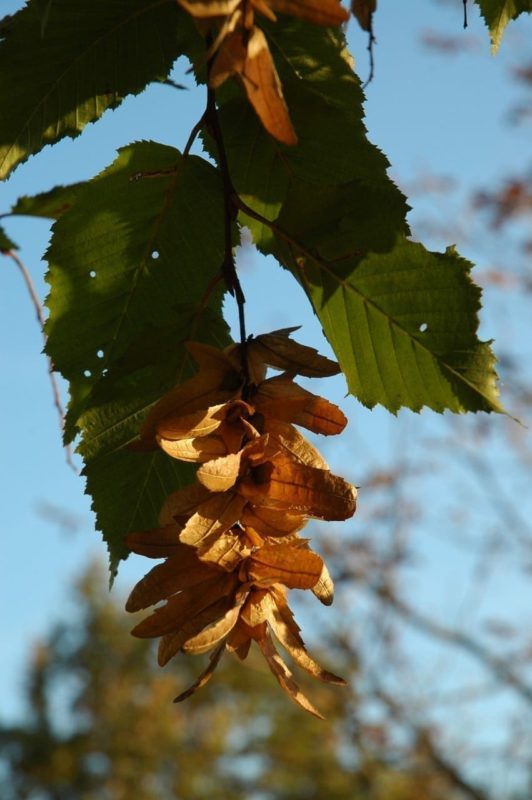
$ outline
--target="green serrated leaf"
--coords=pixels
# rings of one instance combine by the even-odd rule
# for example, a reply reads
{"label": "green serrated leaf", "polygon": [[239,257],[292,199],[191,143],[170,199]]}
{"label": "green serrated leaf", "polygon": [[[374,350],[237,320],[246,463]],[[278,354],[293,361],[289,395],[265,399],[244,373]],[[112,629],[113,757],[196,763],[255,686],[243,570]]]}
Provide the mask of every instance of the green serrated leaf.
{"label": "green serrated leaf", "polygon": [[523,13],[532,13],[532,0],[475,0],[480,8],[481,13],[488,27],[492,44],[492,53],[496,53],[501,43],[502,37],[507,25]]}
{"label": "green serrated leaf", "polygon": [[135,436],[148,408],[162,393],[189,374],[192,366],[183,341],[194,339],[221,346],[228,342],[227,328],[221,317],[223,286],[218,281],[224,250],[224,210],[221,180],[213,166],[196,156],[183,157],[175,148],[144,142],[125,147],[111,166],[93,180],[75,187],[76,202],[55,222],[48,255],[50,292],[47,349],[56,367],[70,383],[71,399],[67,416],[66,440],[81,434],[79,449],[86,461],[87,485],[114,567],[125,554],[122,537],[134,526],[154,527],[157,523],[157,515],[165,497],[188,472],[166,456],[130,452],[124,448]]}
{"label": "green serrated leaf", "polygon": [[219,275],[224,246],[222,186],[218,174],[212,166],[198,157],[183,158],[175,148],[144,142],[124,148],[114,163],[97,178],[79,187],[76,202],[54,225],[52,241],[47,256],[50,268],[47,278],[52,289],[46,303],[51,313],[46,327],[48,338],[47,350],[56,367],[71,384],[68,436],[75,435],[74,422],[80,415],[90,393],[111,365],[126,352],[132,340],[139,336],[147,326],[163,327],[175,319],[175,306],[185,303],[195,308],[202,306],[210,282]]}
{"label": "green serrated leaf", "polygon": [[5,253],[9,251],[18,249],[17,245],[9,238],[2,227],[0,227],[0,253]]}
{"label": "green serrated leaf", "polygon": [[130,453],[123,449],[87,462],[83,472],[87,479],[87,493],[93,497],[92,507],[96,515],[97,528],[103,531],[109,549],[111,581],[115,576],[120,560],[127,558],[129,553],[124,544],[124,536],[129,531],[149,529],[156,526],[162,502],[169,493],[193,480],[194,469],[189,465],[171,458],[161,451],[150,453]]}
{"label": "green serrated leaf", "polygon": [[96,514],[98,528],[102,531],[110,554],[111,574],[115,572],[119,561],[129,555],[123,544],[124,536],[131,530],[152,528],[158,524],[158,514],[167,495],[193,479],[194,469],[159,452],[140,453],[129,451],[126,445],[137,436],[141,424],[151,404],[170,388],[186,379],[194,370],[184,342],[191,339],[222,347],[229,343],[228,329],[220,314],[221,290],[211,297],[211,306],[200,310],[183,307],[176,308],[176,321],[162,329],[149,329],[131,345],[124,357],[117,361],[86,402],[87,408],[78,421],[83,434],[79,449],[86,460],[87,491],[92,497],[92,507]]}
{"label": "green serrated leaf", "polygon": [[191,48],[190,40],[197,37],[191,18],[179,8],[175,0],[93,0],[89,3],[81,3],[77,0],[58,0],[45,4],[38,0],[30,0],[23,9],[3,21],[0,32],[0,104],[10,112],[0,116],[0,179],[6,178],[15,166],[47,144],[55,142],[65,136],[76,137],[89,122],[97,120],[108,108],[114,108],[129,94],[138,94],[149,82],[166,78],[176,58]]}
{"label": "green serrated leaf", "polygon": [[87,408],[77,422],[84,434],[78,451],[88,460],[127,445],[138,436],[139,429],[149,408],[164,392],[187,379],[195,370],[192,360],[184,346],[186,341],[198,341],[222,348],[230,342],[227,326],[221,315],[222,293],[220,289],[211,296],[209,306],[200,309],[181,305],[175,307],[175,321],[162,328],[148,328],[137,339],[132,341],[127,353],[113,365],[91,393],[85,404]]}
{"label": "green serrated leaf", "polygon": [[76,194],[84,185],[83,181],[82,182],[65,186],[57,186],[45,192],[29,196],[21,196],[17,201],[15,205],[11,208],[10,215],[15,216],[25,216],[38,217],[50,219],[57,219],[72,206],[75,201]]}
{"label": "green serrated leaf", "polygon": [[[237,108],[246,102],[233,97],[221,108],[222,126],[228,142],[228,157],[236,188],[251,211],[240,215],[241,222],[250,228],[258,248],[274,254],[290,270],[305,289],[344,372],[351,392],[368,407],[380,403],[394,413],[403,405],[417,411],[425,405],[438,411],[501,410],[497,400],[493,357],[488,346],[476,338],[480,292],[469,277],[470,265],[454,254],[434,254],[407,240],[407,201],[387,175],[388,162],[366,138],[359,81],[352,71],[341,33],[286,20],[266,28],[300,144],[287,148],[260,131],[260,124],[253,114]],[[275,215],[261,212],[271,187],[275,188]],[[254,178],[257,165],[262,180]],[[246,150],[245,140],[253,144]]]}
{"label": "green serrated leaf", "polygon": [[305,287],[347,379],[350,392],[369,408],[380,403],[393,413],[404,406],[418,412],[425,405],[436,411],[503,411],[498,402],[493,356],[488,344],[476,338],[481,292],[468,276],[472,265],[454,253],[430,253],[421,245],[399,237],[394,247],[386,253],[369,253],[364,257],[328,262],[320,258],[300,256],[292,267]]}

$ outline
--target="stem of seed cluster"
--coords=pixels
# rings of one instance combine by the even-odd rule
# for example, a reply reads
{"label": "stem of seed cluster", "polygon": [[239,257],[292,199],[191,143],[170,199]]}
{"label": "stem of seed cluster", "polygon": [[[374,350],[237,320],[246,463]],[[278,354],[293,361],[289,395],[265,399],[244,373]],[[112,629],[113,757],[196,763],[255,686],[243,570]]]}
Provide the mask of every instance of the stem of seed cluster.
{"label": "stem of seed cluster", "polygon": [[[207,92],[207,106],[201,121],[206,125],[216,144],[218,159],[223,186],[224,204],[224,257],[222,265],[222,274],[229,291],[235,298],[238,310],[242,368],[246,388],[250,381],[249,368],[246,350],[247,342],[244,307],[245,303],[245,296],[236,269],[232,240],[233,226],[236,220],[238,212],[237,196],[231,179],[223,137],[220,125],[215,95],[215,90],[208,85]],[[208,75],[212,64],[212,58],[208,63]],[[211,43],[207,39],[207,48]]]}

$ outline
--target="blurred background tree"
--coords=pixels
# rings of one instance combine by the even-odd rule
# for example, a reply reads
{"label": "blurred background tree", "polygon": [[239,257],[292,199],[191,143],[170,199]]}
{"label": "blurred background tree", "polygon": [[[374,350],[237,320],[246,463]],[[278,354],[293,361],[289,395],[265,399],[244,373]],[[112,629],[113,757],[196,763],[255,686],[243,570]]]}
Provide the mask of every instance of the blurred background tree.
{"label": "blurred background tree", "polygon": [[192,679],[198,660],[182,658],[169,672],[157,669],[152,649],[129,635],[130,620],[124,615],[121,603],[107,599],[104,569],[92,564],[81,577],[75,589],[76,608],[70,621],[55,626],[46,638],[35,647],[29,661],[25,695],[27,715],[23,723],[15,727],[0,725],[1,800],[211,800],[233,798],[275,800],[303,799],[316,800],[408,800],[415,797],[436,800],[459,798],[459,781],[439,759],[428,730],[419,730],[391,754],[385,728],[355,723],[357,698],[323,687],[317,698],[328,717],[325,722],[317,721],[286,701],[259,658],[249,668],[229,659],[215,682],[184,706],[171,706],[172,697]]}

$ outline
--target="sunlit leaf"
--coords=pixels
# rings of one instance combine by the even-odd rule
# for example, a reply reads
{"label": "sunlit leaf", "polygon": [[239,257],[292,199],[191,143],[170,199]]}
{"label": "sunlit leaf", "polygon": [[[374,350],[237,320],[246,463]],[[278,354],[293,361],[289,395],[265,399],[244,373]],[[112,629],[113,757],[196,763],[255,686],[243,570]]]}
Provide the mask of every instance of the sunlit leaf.
{"label": "sunlit leaf", "polygon": [[89,4],[81,4],[75,0],[59,0],[51,4],[44,31],[39,3],[32,0],[11,18],[7,18],[0,29],[0,103],[10,112],[2,114],[0,124],[0,179],[5,178],[16,165],[46,145],[67,136],[76,137],[89,122],[95,121],[109,108],[114,108],[129,94],[138,94],[151,81],[164,79],[178,56],[190,48],[190,40],[197,36],[190,19],[172,2],[147,3],[143,0],[94,0]]}
{"label": "sunlit leaf", "polygon": [[523,13],[532,12],[532,0],[475,0],[480,8],[481,13],[489,29],[492,46],[492,52],[496,53],[501,42],[503,34],[507,25]]}

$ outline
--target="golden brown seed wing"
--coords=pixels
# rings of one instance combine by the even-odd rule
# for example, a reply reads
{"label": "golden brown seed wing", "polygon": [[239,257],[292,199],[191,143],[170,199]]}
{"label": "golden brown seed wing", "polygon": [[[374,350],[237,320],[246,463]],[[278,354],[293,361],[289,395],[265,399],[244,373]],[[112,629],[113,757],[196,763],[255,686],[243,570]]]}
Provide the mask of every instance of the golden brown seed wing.
{"label": "golden brown seed wing", "polygon": [[185,691],[176,697],[173,702],[176,703],[181,702],[193,694],[199,689],[203,687],[211,678],[225,650],[225,646],[223,642],[213,653],[210,658],[210,663],[191,686]]}
{"label": "golden brown seed wing", "polygon": [[237,605],[226,611],[225,615],[213,624],[206,628],[196,635],[188,638],[182,648],[184,653],[191,654],[201,654],[206,652],[221,642],[233,629],[237,622],[241,607]]}
{"label": "golden brown seed wing", "polygon": [[362,30],[369,32],[371,28],[372,18],[377,6],[377,0],[351,0],[351,9],[353,14],[359,23]]}
{"label": "golden brown seed wing", "polygon": [[225,417],[226,403],[221,403],[210,407],[206,409],[202,408],[194,412],[187,414],[179,414],[175,413],[163,418],[157,425],[157,435],[166,439],[176,440],[208,435],[217,429],[222,423]]}
{"label": "golden brown seed wing", "polygon": [[233,487],[238,479],[241,467],[242,457],[242,450],[238,453],[230,454],[226,456],[209,461],[201,466],[196,473],[197,480],[211,492],[225,492]]}
{"label": "golden brown seed wing", "polygon": [[269,440],[271,444],[291,455],[293,459],[309,466],[324,469],[328,469],[327,463],[316,448],[290,423],[271,418],[265,418],[263,428],[264,432],[269,434]]}
{"label": "golden brown seed wing", "polygon": [[164,501],[159,517],[160,524],[164,526],[173,523],[176,519],[189,517],[197,511],[198,507],[208,499],[212,495],[207,488],[196,482],[181,488],[171,493]]}
{"label": "golden brown seed wing", "polygon": [[274,605],[268,621],[276,638],[293,659],[295,663],[314,677],[322,681],[343,686],[347,685],[344,679],[322,668],[308,653],[299,632],[299,629],[287,604],[284,600],[279,602],[279,606]]}
{"label": "golden brown seed wing", "polygon": [[347,419],[343,413],[337,406],[322,398],[309,392],[298,385],[288,376],[284,374],[267,380],[261,384],[253,400],[256,409],[266,417],[271,417],[275,419],[300,425],[316,433],[331,435],[340,433],[345,427],[347,423]]}
{"label": "golden brown seed wing", "polygon": [[184,525],[176,523],[166,525],[166,526],[145,531],[133,532],[126,535],[125,542],[126,546],[134,553],[152,558],[161,558],[181,554],[189,549],[179,541],[179,536]]}
{"label": "golden brown seed wing", "polygon": [[341,5],[339,0],[269,0],[269,4],[275,12],[281,13],[300,18],[317,25],[328,26],[337,26],[347,21],[349,14]]}
{"label": "golden brown seed wing", "polygon": [[244,72],[241,76],[247,96],[265,128],[273,137],[285,144],[290,145],[297,145],[297,137],[292,125],[284,98],[281,85],[265,36],[259,28],[254,27],[248,43],[248,49]]}
{"label": "golden brown seed wing", "polygon": [[156,566],[147,573],[136,585],[129,596],[125,609],[130,612],[138,611],[169,597],[179,591],[190,588],[213,576],[212,568],[199,560],[195,549],[190,547],[184,547],[184,552],[169,558],[163,563]]}
{"label": "golden brown seed wing", "polygon": [[157,427],[166,416],[190,414],[201,409],[206,409],[223,403],[239,395],[241,379],[230,360],[223,352],[204,344],[190,342],[185,346],[199,366],[199,372],[187,381],[175,387],[160,398],[150,410],[140,431],[141,439],[150,440],[155,437]]}
{"label": "golden brown seed wing", "polygon": [[266,590],[254,589],[249,594],[244,604],[240,613],[241,620],[252,629],[262,625],[266,622],[270,614],[274,602],[270,593]]}
{"label": "golden brown seed wing", "polygon": [[202,504],[198,508],[197,512],[191,516],[180,535],[182,542],[195,547],[205,548],[203,552],[215,542],[217,538],[224,534],[238,522],[246,501],[241,497],[228,492],[212,495]]}
{"label": "golden brown seed wing", "polygon": [[225,570],[230,571],[234,570],[239,563],[251,553],[251,547],[237,531],[230,530],[226,533],[220,534],[211,542],[199,546],[196,550],[197,556],[203,561],[218,565]]}
{"label": "golden brown seed wing", "polygon": [[298,589],[311,589],[319,580],[322,570],[323,563],[321,557],[312,551],[287,544],[264,546],[255,552],[249,559],[248,575],[250,579],[263,586],[273,583],[281,583],[289,588]]}
{"label": "golden brown seed wing", "polygon": [[153,614],[145,619],[132,630],[132,635],[142,638],[148,638],[161,636],[178,631],[185,623],[211,605],[230,593],[236,586],[236,576],[225,573],[220,573],[187,590],[170,598],[164,606],[155,610]]}
{"label": "golden brown seed wing", "polygon": [[178,4],[180,5],[193,16],[199,18],[206,18],[220,16],[225,16],[231,14],[240,4],[241,0],[177,0]]}
{"label": "golden brown seed wing", "polygon": [[318,581],[312,589],[313,594],[325,605],[328,606],[332,604],[334,597],[334,584],[327,567],[325,563],[323,563],[322,571]]}
{"label": "golden brown seed wing", "polygon": [[289,337],[290,328],[260,335],[250,341],[247,346],[248,350],[257,355],[265,364],[278,369],[295,373],[309,377],[326,377],[338,374],[340,369],[337,363],[319,354],[316,349],[300,344]]}
{"label": "golden brown seed wing", "polygon": [[289,535],[295,533],[306,526],[308,519],[305,515],[291,513],[283,510],[248,504],[244,509],[242,516],[241,521],[244,526],[249,526],[263,536],[272,537],[279,537]]}
{"label": "golden brown seed wing", "polygon": [[303,693],[297,684],[293,679],[292,674],[285,663],[277,652],[269,635],[258,641],[259,646],[273,674],[281,687],[289,696],[292,699],[305,710],[322,720],[324,716],[317,710]]}
{"label": "golden brown seed wing", "polygon": [[205,628],[225,616],[232,603],[231,599],[224,597],[212,604],[197,614],[192,616],[187,620],[183,624],[177,631],[163,636],[159,643],[158,654],[158,663],[162,668],[180,650],[188,639],[197,635]]}
{"label": "golden brown seed wing", "polygon": [[224,440],[215,434],[190,438],[183,438],[178,440],[166,439],[157,435],[157,441],[162,450],[172,457],[176,459],[191,463],[203,463],[220,457],[226,455],[227,451]]}
{"label": "golden brown seed wing", "polygon": [[342,478],[334,475],[326,470],[318,469],[294,462],[288,457],[281,455],[272,459],[272,461],[253,469],[251,477],[239,482],[239,493],[254,504],[303,514],[320,519],[333,520],[344,520],[352,516],[356,509],[356,489]]}

